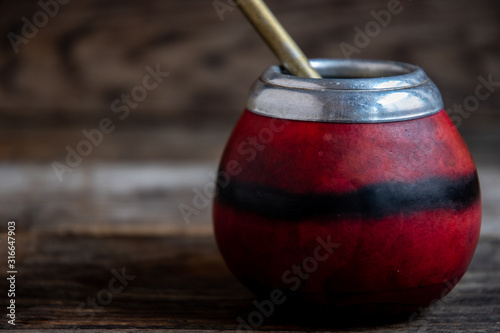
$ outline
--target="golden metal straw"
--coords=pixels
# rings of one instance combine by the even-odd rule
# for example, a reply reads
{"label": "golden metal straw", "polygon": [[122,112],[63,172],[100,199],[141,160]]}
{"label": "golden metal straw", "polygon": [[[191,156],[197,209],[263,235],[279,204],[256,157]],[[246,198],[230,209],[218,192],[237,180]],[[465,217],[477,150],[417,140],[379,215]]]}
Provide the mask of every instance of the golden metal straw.
{"label": "golden metal straw", "polygon": [[282,26],[274,15],[262,0],[235,0],[245,15],[276,55],[289,72],[296,76],[314,78],[322,78],[313,67],[312,68],[307,58],[295,42]]}

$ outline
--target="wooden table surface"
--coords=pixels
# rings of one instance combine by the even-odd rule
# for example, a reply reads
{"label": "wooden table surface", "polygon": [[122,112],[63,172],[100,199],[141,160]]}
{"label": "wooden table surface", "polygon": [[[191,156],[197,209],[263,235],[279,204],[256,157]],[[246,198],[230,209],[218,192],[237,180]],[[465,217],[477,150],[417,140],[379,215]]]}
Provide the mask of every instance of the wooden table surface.
{"label": "wooden table surface", "polygon": [[[9,325],[4,317],[0,323],[1,328],[12,330],[25,330],[29,329],[102,332],[113,331],[142,332],[170,330],[177,331],[236,331],[239,317],[246,318],[255,309],[252,303],[255,299],[227,270],[211,235],[200,236],[106,237],[25,233],[17,237],[18,250],[16,308],[16,327]],[[313,314],[289,309],[286,303],[254,330],[279,331],[402,332],[487,332],[500,331],[500,237],[483,235],[469,270],[461,282],[450,294],[412,321],[406,318],[394,323],[367,322],[361,315],[347,321],[333,313],[319,317]],[[121,284],[114,278],[115,274],[126,275]],[[2,275],[1,290],[6,290],[6,280]],[[96,300],[96,310],[91,305],[92,299]],[[1,306],[5,309],[5,297]]]}

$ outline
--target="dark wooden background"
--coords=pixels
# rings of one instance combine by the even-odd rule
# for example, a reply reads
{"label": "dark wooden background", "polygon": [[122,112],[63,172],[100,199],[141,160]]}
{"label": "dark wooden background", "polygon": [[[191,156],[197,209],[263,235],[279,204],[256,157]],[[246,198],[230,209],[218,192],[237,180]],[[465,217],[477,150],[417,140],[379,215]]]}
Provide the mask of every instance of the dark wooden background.
{"label": "dark wooden background", "polygon": [[[221,22],[211,0],[127,1],[99,0],[74,0],[61,6],[58,14],[15,54],[8,38],[2,38],[0,57],[0,152],[3,160],[14,161],[33,160],[47,162],[63,157],[65,144],[77,140],[80,129],[94,126],[102,118],[109,114],[112,101],[142,81],[146,66],[160,64],[162,69],[171,73],[170,77],[144,101],[106,142],[92,154],[92,158],[110,160],[218,158],[222,144],[244,105],[249,87],[263,70],[277,61],[237,10],[226,12]],[[491,75],[500,82],[500,4],[494,0],[417,0],[401,0],[402,12],[392,16],[390,25],[383,29],[357,57],[399,60],[420,65],[441,88],[447,110],[473,93],[478,83],[477,77]],[[364,25],[373,19],[369,11],[386,9],[388,0],[329,1],[325,0],[285,1],[269,0],[269,4],[309,57],[344,57],[339,45],[343,42],[353,44],[355,25],[364,30]],[[496,92],[481,104],[461,126],[463,132],[496,132],[500,125],[500,93]],[[0,25],[1,37],[11,32],[21,33],[23,15],[30,19],[40,8],[36,1],[3,1],[0,8],[3,15]]]}
{"label": "dark wooden background", "polygon": [[[210,252],[210,260],[201,264],[207,272],[210,267],[224,267],[211,239],[210,208],[204,209],[187,224],[177,209],[181,203],[191,203],[193,196],[192,190],[210,182],[209,172],[214,171],[225,143],[245,104],[249,88],[264,69],[278,62],[237,10],[226,11],[221,20],[211,0],[123,0],[73,0],[60,7],[58,13],[15,53],[8,33],[22,35],[23,17],[31,20],[41,8],[37,1],[0,1],[0,44],[0,236],[4,236],[6,220],[15,220],[25,242],[18,249],[27,270],[26,281],[40,277],[39,282],[26,282],[30,294],[24,294],[26,317],[32,319],[30,328],[49,327],[51,322],[58,321],[61,328],[79,324],[61,322],[65,298],[77,305],[81,297],[98,290],[87,285],[76,291],[63,283],[51,285],[51,274],[68,277],[62,273],[69,268],[78,271],[78,264],[64,265],[89,250],[88,259],[106,255],[92,250],[95,243],[104,244],[124,262],[121,250],[130,247],[139,251],[151,235],[172,237],[182,244],[176,258],[190,257],[189,274],[198,274],[196,259],[200,253]],[[440,88],[448,111],[475,93],[479,76],[500,82],[500,2],[496,0],[401,0],[402,12],[391,17],[391,22],[355,57],[404,61],[420,65]],[[310,58],[343,58],[340,43],[354,44],[355,26],[362,28],[373,18],[370,12],[387,9],[388,0],[291,0],[287,1],[267,0],[270,7]],[[500,233],[500,90],[499,86],[459,127],[477,162],[482,185],[484,212],[482,236],[489,237],[483,245],[483,261],[474,267],[493,267],[488,254]],[[112,116],[112,102],[142,82],[147,66],[157,67],[171,74],[124,120],[116,123],[116,127],[78,168],[59,182],[51,167],[53,161],[64,162],[67,145],[73,147],[84,138],[80,131],[97,127],[101,119]],[[108,272],[115,264],[112,254],[98,269],[85,273],[105,284]],[[465,290],[481,285],[485,294],[498,295],[498,286],[487,288],[479,275],[472,275]],[[228,295],[236,288],[246,303],[249,297],[224,270],[222,281],[230,281]],[[64,296],[51,295],[48,308],[43,306],[43,296],[61,289]],[[114,321],[107,312],[99,317],[109,325]],[[189,244],[204,244],[185,255]],[[175,251],[177,243],[167,241],[169,250]],[[209,327],[232,328],[232,317],[228,324]],[[179,284],[183,274],[171,277]],[[184,320],[179,319],[175,326],[182,329]],[[499,271],[491,268],[490,281]],[[43,275],[45,263],[52,268]],[[58,315],[47,315],[57,307]],[[126,237],[140,237],[135,243]],[[44,242],[57,244],[48,249]],[[40,287],[48,293],[35,293]],[[453,319],[463,318],[463,311]],[[66,250],[76,254],[66,256]],[[174,261],[168,267],[177,267]]]}

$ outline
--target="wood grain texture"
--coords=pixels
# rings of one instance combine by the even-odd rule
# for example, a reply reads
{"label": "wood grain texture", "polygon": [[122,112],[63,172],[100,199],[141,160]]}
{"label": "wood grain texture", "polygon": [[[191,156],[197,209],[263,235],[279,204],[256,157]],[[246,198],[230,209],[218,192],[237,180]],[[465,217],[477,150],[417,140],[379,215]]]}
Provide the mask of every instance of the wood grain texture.
{"label": "wood grain texture", "polygon": [[[212,237],[65,237],[43,234],[25,234],[18,238],[18,246],[24,250],[19,255],[17,284],[19,289],[16,299],[18,315],[16,329],[63,329],[71,331],[86,329],[92,332],[119,331],[159,331],[168,329],[174,331],[233,331],[237,329],[239,316],[245,318],[256,309],[252,303],[256,299],[239,284],[226,268],[217,250]],[[294,310],[285,303],[256,330],[291,331],[389,332],[450,332],[454,331],[491,332],[500,329],[500,308],[498,301],[500,294],[500,238],[483,237],[480,241],[475,257],[468,272],[453,292],[441,301],[436,303],[424,314],[411,321],[406,318],[394,323],[370,322],[359,315],[348,321],[333,313],[323,316]],[[78,307],[81,302],[85,302],[88,297],[97,298],[102,289],[108,289],[109,282],[113,277],[111,270],[121,271],[123,267],[127,275],[136,276],[118,293],[114,293],[110,303],[95,310],[88,306]],[[1,278],[1,289],[5,290],[5,279]],[[6,321],[2,320],[0,327],[7,328]]]}
{"label": "wood grain texture", "polygon": [[[211,198],[205,195],[205,206],[185,220],[178,206],[182,204],[195,208],[193,200],[214,182],[212,175],[217,169],[217,163],[204,164],[134,163],[96,163],[84,164],[65,178],[63,182],[59,182],[50,166],[35,164],[20,164],[0,165],[0,176],[2,180],[0,188],[0,221],[14,219],[18,221],[18,227],[24,231],[43,232],[51,232],[63,235],[145,235],[181,233],[190,234],[212,234]],[[481,233],[485,235],[500,235],[500,208],[497,204],[500,200],[500,172],[497,166],[479,165],[479,174],[482,193],[483,217]]]}
{"label": "wood grain texture", "polygon": [[[26,44],[19,45],[19,53],[15,52],[7,36],[10,32],[22,36],[23,17],[32,22],[33,16],[41,11],[40,5],[33,1],[0,2],[0,11],[8,13],[0,23],[0,35],[4,36],[0,45],[0,161],[32,161],[43,163],[64,160],[67,145],[73,147],[83,138],[82,130],[90,130],[97,127],[101,118],[117,116],[111,111],[111,103],[141,83],[146,73],[145,66],[158,66],[171,74],[121,121],[116,121],[116,130],[107,136],[86,160],[217,160],[232,127],[243,110],[250,86],[267,67],[278,62],[237,9],[226,12],[221,21],[211,0],[132,1],[96,0],[80,0],[61,5],[57,14]],[[413,1],[401,0],[402,12],[391,17],[391,22],[355,57],[400,60],[420,65],[441,89],[447,110],[451,113],[455,104],[463,104],[467,97],[475,94],[479,75],[500,82],[500,2],[490,0]],[[387,8],[388,0],[330,1],[326,0],[288,1],[269,0],[269,5],[309,57],[344,57],[339,44],[346,43],[353,45],[357,27],[363,30],[367,23],[374,20],[371,10],[377,12]],[[463,120],[460,129],[481,159],[497,163],[500,157],[488,148],[500,145],[500,88],[497,89]]]}
{"label": "wood grain texture", "polygon": [[[9,32],[22,36],[23,16],[30,20],[42,9],[36,2],[24,1],[0,3],[0,11],[9,13],[0,24],[0,35],[4,36],[0,50],[0,127],[88,125],[108,114],[112,101],[141,82],[145,74],[145,67],[158,65],[172,74],[159,88],[151,92],[135,111],[126,126],[149,126],[176,122],[194,126],[214,122],[232,125],[245,102],[249,87],[266,67],[277,61],[238,10],[228,11],[220,19],[211,0],[134,1],[118,2],[111,0],[83,0],[61,5],[57,14],[15,53],[7,36]],[[355,57],[399,60],[419,64],[441,88],[448,109],[474,92],[478,76],[493,74],[498,82],[499,69],[500,6],[497,1],[485,0],[408,1],[401,0],[402,11],[392,16],[388,24]],[[371,12],[387,9],[388,0],[329,1],[325,0],[287,1],[269,0],[269,5],[309,57],[344,57],[340,43],[354,44],[355,26],[364,30],[366,23],[375,20]],[[486,119],[498,119],[500,92],[481,102],[481,108],[466,120],[464,126],[473,127]]]}

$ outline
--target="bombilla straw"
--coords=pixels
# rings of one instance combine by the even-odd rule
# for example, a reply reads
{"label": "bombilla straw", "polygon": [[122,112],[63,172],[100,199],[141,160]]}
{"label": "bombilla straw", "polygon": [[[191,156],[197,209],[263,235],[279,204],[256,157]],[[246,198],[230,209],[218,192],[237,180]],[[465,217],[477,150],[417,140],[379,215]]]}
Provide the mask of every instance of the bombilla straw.
{"label": "bombilla straw", "polygon": [[263,0],[235,0],[247,18],[252,24],[288,71],[293,75],[301,77],[316,78],[321,78],[317,71],[311,66],[308,59],[267,6]]}

